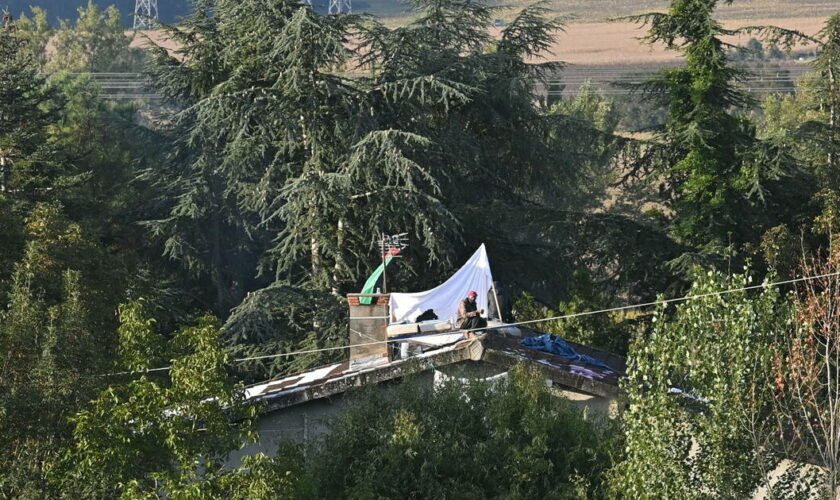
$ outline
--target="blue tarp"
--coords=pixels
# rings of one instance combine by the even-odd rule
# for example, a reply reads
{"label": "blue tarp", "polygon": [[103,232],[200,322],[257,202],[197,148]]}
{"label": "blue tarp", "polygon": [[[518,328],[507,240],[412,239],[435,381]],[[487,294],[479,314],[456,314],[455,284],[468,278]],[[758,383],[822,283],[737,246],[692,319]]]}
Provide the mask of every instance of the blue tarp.
{"label": "blue tarp", "polygon": [[568,342],[561,338],[551,334],[544,334],[538,336],[526,338],[521,341],[521,345],[530,348],[558,355],[569,360],[588,364],[609,370],[615,372],[615,370],[597,359],[590,356],[577,353]]}

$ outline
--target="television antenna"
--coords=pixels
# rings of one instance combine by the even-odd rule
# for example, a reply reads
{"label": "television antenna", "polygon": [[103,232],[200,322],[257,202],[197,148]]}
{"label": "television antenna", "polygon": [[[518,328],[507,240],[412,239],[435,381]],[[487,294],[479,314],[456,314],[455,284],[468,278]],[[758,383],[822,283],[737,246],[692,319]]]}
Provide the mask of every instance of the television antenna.
{"label": "television antenna", "polygon": [[408,233],[401,233],[393,235],[387,235],[382,232],[378,243],[380,254],[382,258],[383,270],[382,277],[383,293],[387,293],[387,284],[386,271],[388,258],[399,258],[402,251],[408,247]]}

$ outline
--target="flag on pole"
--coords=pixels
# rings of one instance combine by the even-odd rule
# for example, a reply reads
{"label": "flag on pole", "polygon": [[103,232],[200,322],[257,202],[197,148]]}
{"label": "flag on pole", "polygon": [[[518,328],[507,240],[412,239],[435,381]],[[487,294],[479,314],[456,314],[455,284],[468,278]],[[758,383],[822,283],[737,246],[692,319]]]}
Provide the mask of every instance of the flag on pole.
{"label": "flag on pole", "polygon": [[[401,252],[401,248],[391,247],[385,255],[384,263],[378,266],[366,281],[362,290],[361,294],[369,294],[374,293],[376,285],[385,270],[385,266],[391,262],[395,256]],[[373,303],[372,297],[360,297],[360,303],[364,305],[369,305]]]}

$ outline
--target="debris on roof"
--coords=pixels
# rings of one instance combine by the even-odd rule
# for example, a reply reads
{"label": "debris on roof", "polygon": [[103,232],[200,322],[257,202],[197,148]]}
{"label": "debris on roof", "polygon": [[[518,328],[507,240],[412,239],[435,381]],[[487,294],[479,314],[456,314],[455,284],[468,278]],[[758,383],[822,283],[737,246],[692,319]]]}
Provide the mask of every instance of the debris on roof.
{"label": "debris on roof", "polygon": [[[594,365],[567,359],[555,354],[539,351],[522,346],[519,338],[508,338],[494,330],[476,338],[466,338],[462,332],[420,336],[395,342],[408,342],[412,353],[423,351],[408,358],[391,360],[386,355],[356,360],[356,364],[346,361],[245,388],[247,399],[267,402],[266,411],[274,411],[309,401],[340,394],[352,388],[378,383],[446,365],[468,360],[489,362],[498,366],[507,367],[520,363],[530,364],[536,368],[548,379],[563,387],[601,397],[614,398],[619,394],[618,383],[626,368],[625,359],[606,352],[569,342],[577,352],[596,359],[615,369],[610,370]],[[532,336],[541,334],[532,330],[521,328],[523,336]]]}
{"label": "debris on roof", "polygon": [[[246,400],[263,401],[267,403],[266,411],[273,411],[309,401],[342,393],[352,388],[394,379],[440,366],[470,359],[479,360],[483,349],[479,339],[464,339],[462,334],[425,335],[422,340],[428,344],[426,351],[406,359],[390,360],[386,357],[381,357],[379,362],[370,364],[366,367],[361,369],[351,366],[349,361],[323,367],[314,370],[251,386],[246,388]],[[430,345],[436,342],[430,337],[442,337],[436,340],[441,345]]]}
{"label": "debris on roof", "polygon": [[[592,357],[613,368],[613,370],[578,361],[574,361],[552,353],[535,350],[521,345],[520,339],[489,335],[484,341],[484,353],[483,360],[502,366],[512,366],[518,363],[523,363],[533,366],[546,378],[562,386],[576,391],[607,398],[616,398],[619,394],[619,380],[624,377],[626,362],[622,357],[567,341],[578,352]],[[528,336],[541,334],[531,330],[523,329]]]}
{"label": "debris on roof", "polygon": [[571,345],[568,341],[552,334],[543,334],[532,337],[528,337],[520,341],[520,345],[533,349],[554,354],[566,359],[580,363],[611,371],[617,371],[608,365],[596,358],[585,354],[578,353]]}

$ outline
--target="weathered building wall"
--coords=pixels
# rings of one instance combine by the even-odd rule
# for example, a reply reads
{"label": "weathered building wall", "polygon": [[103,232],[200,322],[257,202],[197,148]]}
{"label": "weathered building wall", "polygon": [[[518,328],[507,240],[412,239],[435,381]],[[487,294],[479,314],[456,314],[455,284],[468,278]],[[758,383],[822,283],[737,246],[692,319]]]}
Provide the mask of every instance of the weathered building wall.
{"label": "weathered building wall", "polygon": [[265,414],[258,419],[256,424],[259,442],[250,444],[230,455],[228,462],[231,466],[238,466],[243,456],[263,453],[269,456],[275,456],[279,445],[285,441],[300,443],[319,436],[329,431],[329,420],[340,413],[346,405],[343,395],[308,402],[286,409]]}
{"label": "weathered building wall", "polygon": [[[356,388],[351,388],[348,392],[297,403],[289,407],[266,412],[257,421],[258,442],[250,444],[230,456],[228,463],[232,466],[240,465],[241,457],[258,453],[274,456],[280,444],[285,441],[297,443],[317,438],[329,432],[330,421],[346,409],[348,402],[358,393]],[[451,379],[470,380],[500,380],[507,370],[507,366],[501,366],[484,361],[466,360],[411,374],[410,377],[381,382],[376,385],[377,390],[389,391],[401,380],[407,380],[428,388]],[[558,396],[564,397],[593,418],[614,417],[617,413],[617,405],[616,398],[603,397],[572,391],[545,378],[546,383],[551,386]]]}
{"label": "weathered building wall", "polygon": [[[263,453],[269,456],[275,456],[279,445],[283,442],[301,443],[305,441],[317,438],[329,432],[330,421],[346,409],[348,403],[361,389],[353,389],[342,394],[301,403],[291,407],[269,412],[260,416],[256,422],[258,442],[249,444],[244,448],[231,454],[228,461],[230,466],[238,466],[243,456]],[[405,380],[431,388],[433,383],[433,372],[429,370],[421,373],[413,374]],[[377,390],[389,391],[394,386],[394,382],[385,382],[377,385]]]}

